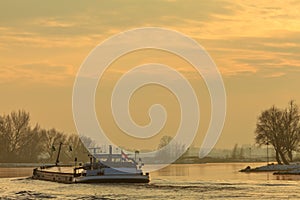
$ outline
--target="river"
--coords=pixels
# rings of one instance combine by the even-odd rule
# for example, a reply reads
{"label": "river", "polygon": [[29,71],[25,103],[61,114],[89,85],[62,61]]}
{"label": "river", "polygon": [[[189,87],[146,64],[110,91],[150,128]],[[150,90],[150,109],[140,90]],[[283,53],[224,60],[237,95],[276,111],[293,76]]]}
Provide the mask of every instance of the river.
{"label": "river", "polygon": [[151,172],[151,182],[148,184],[64,184],[35,180],[28,178],[31,174],[31,168],[0,168],[0,199],[104,199],[173,199],[274,199],[300,199],[300,193],[299,191],[300,181],[298,176],[275,176],[270,173],[265,172],[255,173],[241,173],[237,171],[249,165],[253,167],[263,165],[263,163],[211,163],[209,164],[175,164],[155,172]]}

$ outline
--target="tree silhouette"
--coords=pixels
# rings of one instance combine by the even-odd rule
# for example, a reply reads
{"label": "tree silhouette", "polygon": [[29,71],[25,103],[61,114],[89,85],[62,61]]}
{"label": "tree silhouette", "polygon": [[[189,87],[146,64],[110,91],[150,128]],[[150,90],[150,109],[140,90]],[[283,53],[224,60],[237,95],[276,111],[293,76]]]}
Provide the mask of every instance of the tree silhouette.
{"label": "tree silhouette", "polygon": [[233,149],[232,152],[231,158],[236,159],[237,158],[238,148],[238,144],[235,144]]}
{"label": "tree silhouette", "polygon": [[2,119],[0,125],[0,131],[1,139],[3,144],[0,146],[2,146],[1,150],[2,154],[1,158],[10,162],[15,160],[22,152],[22,145],[23,143],[28,141],[27,132],[28,134],[31,130],[30,125],[30,118],[29,113],[26,112],[22,110],[17,111],[19,112],[13,112],[9,115],[5,116],[2,116]]}
{"label": "tree silhouette", "polygon": [[283,142],[284,147],[287,152],[288,157],[290,161],[293,161],[293,156],[292,152],[298,150],[298,146],[300,138],[300,116],[298,106],[293,102],[295,101],[290,101],[288,108],[284,110],[283,117],[283,128],[282,132],[284,133]]}
{"label": "tree silhouette", "polygon": [[[63,133],[53,128],[49,130],[42,130],[43,144],[43,150],[45,154],[46,160],[49,162],[54,162],[56,158],[55,145],[57,145],[61,142],[63,142],[67,141],[67,136]],[[63,161],[63,158],[62,159]]]}
{"label": "tree silhouette", "polygon": [[[290,101],[288,108],[284,109],[280,109],[274,106],[262,112],[258,119],[255,132],[256,134],[256,142],[260,145],[266,145],[267,143],[271,144],[274,148],[276,155],[276,159],[279,164],[283,163],[288,165],[290,160],[292,162],[292,152],[297,150],[297,147],[299,143],[300,135],[299,111],[297,105],[295,105],[294,101]],[[288,154],[289,161],[286,157]]]}
{"label": "tree silhouette", "polygon": [[185,145],[182,145],[182,144],[178,142],[174,142],[171,146],[166,146],[174,139],[170,136],[163,136],[160,141],[159,145],[158,146],[158,150],[163,150],[156,156],[161,160],[159,161],[165,162],[169,162],[169,159],[181,156],[181,155],[185,149]]}
{"label": "tree silhouette", "polygon": [[[88,159],[88,152],[82,142],[83,140],[92,146],[96,144],[89,138],[87,137],[80,139],[79,135],[75,134],[71,135],[58,131],[54,128],[49,130],[43,129],[37,124],[33,127],[30,123],[30,114],[20,109],[19,111],[11,113],[7,115],[0,115],[0,163],[11,162],[9,163],[28,162],[54,162],[57,154],[52,145],[56,146],[61,142],[68,147],[64,153],[63,151],[60,160],[63,162],[72,162],[76,156],[80,161],[84,161]],[[70,145],[73,148],[69,148]]]}

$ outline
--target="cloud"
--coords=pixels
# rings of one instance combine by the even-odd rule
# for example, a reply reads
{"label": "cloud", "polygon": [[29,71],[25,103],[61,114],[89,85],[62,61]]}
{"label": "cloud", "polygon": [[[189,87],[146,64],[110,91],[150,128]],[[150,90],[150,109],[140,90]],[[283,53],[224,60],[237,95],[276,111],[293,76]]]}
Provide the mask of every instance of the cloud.
{"label": "cloud", "polygon": [[74,22],[70,22],[64,21],[60,19],[54,18],[48,18],[44,19],[40,19],[35,22],[38,25],[47,27],[58,28],[67,28],[75,26],[75,23]]}
{"label": "cloud", "polygon": [[289,2],[267,1],[262,2],[244,1],[231,1],[227,0],[218,6],[226,8],[227,12],[209,12],[210,18],[191,18],[189,15],[183,18],[179,16],[166,16],[163,18],[175,21],[176,25],[170,23],[168,27],[182,32],[195,39],[208,50],[224,75],[232,76],[246,73],[260,73],[266,68],[270,68],[276,71],[280,68],[289,67],[294,70],[299,69],[300,58],[297,53],[300,52],[300,17],[299,13],[300,3]]}
{"label": "cloud", "polygon": [[31,32],[19,30],[18,28],[14,28],[10,27],[10,28],[3,29],[2,33],[0,36],[0,43],[3,48],[22,47],[31,48],[29,47],[40,48],[77,48],[89,46],[96,46],[95,41],[101,41],[103,37],[101,34],[78,35],[70,37],[55,35],[50,36],[41,34],[37,32]]}
{"label": "cloud", "polygon": [[283,72],[277,72],[275,73],[269,74],[264,77],[269,78],[274,78],[281,77],[287,74]]}
{"label": "cloud", "polygon": [[[132,28],[147,26],[158,26],[177,30],[195,39],[208,50],[223,74],[231,76],[247,73],[259,73],[266,67],[276,70],[281,67],[290,66],[298,69],[300,60],[298,53],[300,49],[300,17],[299,12],[300,4],[294,1],[272,1],[254,2],[250,0],[243,1],[217,0],[212,2],[200,1],[155,1],[141,4],[137,1],[133,0],[131,4],[120,1],[102,2],[94,2],[89,5],[83,5],[75,4],[73,9],[63,4],[58,10],[54,10],[56,3],[48,3],[39,10],[34,10],[30,13],[19,13],[19,16],[13,16],[9,19],[10,14],[5,10],[0,16],[4,15],[8,22],[14,21],[0,28],[2,33],[0,37],[0,48],[23,47],[48,48],[54,51],[58,48],[92,48],[113,34]],[[9,7],[14,7],[12,3],[7,3]],[[114,7],[118,2],[119,8]],[[31,4],[26,3],[25,7]]]}
{"label": "cloud", "polygon": [[62,86],[63,85],[70,84],[75,74],[75,70],[74,70],[73,66],[67,65],[62,65],[52,64],[48,62],[41,62],[37,63],[29,63],[21,65],[9,66],[4,66],[0,67],[0,83],[9,83],[14,82],[22,85],[27,84],[34,84],[38,83],[39,84],[58,85]]}

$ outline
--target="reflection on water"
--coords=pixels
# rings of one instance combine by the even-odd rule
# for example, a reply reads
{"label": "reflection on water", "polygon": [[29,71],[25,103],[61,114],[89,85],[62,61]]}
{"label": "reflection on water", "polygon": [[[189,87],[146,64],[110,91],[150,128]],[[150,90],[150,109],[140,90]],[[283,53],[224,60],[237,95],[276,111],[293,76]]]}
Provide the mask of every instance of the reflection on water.
{"label": "reflection on water", "polygon": [[31,176],[32,174],[32,172],[33,168],[29,168],[31,167],[27,168],[0,168],[0,178],[18,177],[22,177]]}
{"label": "reflection on water", "polygon": [[[0,178],[0,199],[61,199],[273,199],[300,199],[300,194],[297,193],[300,183],[298,176],[275,176],[270,173],[263,172],[257,173],[240,173],[239,170],[249,165],[252,167],[260,166],[266,163],[219,163],[217,164],[204,164],[172,165],[163,169],[151,173],[151,180],[150,184],[63,184],[29,179],[27,178]],[[0,168],[0,177],[8,177],[31,176],[32,168]]]}
{"label": "reflection on water", "polygon": [[248,173],[240,173],[239,170],[244,168],[247,166],[255,167],[264,165],[266,163],[209,163],[205,164],[181,164],[171,165],[167,167],[156,172],[151,173],[151,177],[169,178],[184,181],[240,181],[244,180],[247,181],[252,180],[256,181],[261,180],[261,181],[268,180],[278,180],[278,178],[272,174],[274,173],[272,172]]}
{"label": "reflection on water", "polygon": [[274,175],[275,179],[278,180],[287,180],[292,181],[290,180],[295,181],[299,181],[300,179],[300,175]]}
{"label": "reflection on water", "polygon": [[[248,166],[255,167],[264,165],[266,163],[209,163],[205,164],[174,164],[159,170],[151,173],[151,178],[170,179],[174,179],[182,181],[210,181],[227,181],[234,180],[232,181],[245,180],[252,180],[256,181],[261,180],[300,180],[300,176],[294,175],[273,175],[273,172],[246,173],[240,173],[239,170]],[[0,168],[0,178],[23,177],[31,177],[33,168],[28,167],[24,168],[18,167],[20,168]]]}
{"label": "reflection on water", "polygon": [[[174,164],[159,170],[151,173],[151,178],[168,179],[174,179],[182,181],[240,181],[244,180],[248,181],[252,180],[256,181],[273,180],[300,180],[300,176],[294,175],[273,175],[273,172],[246,173],[240,173],[239,170],[248,166],[255,167],[264,165],[266,163],[209,163],[205,164]],[[0,168],[0,178],[23,177],[30,177],[32,174],[33,166],[31,169],[30,167],[22,168]]]}
{"label": "reflection on water", "polygon": [[167,176],[190,176],[190,173],[189,173],[191,166],[187,167],[184,167],[184,165],[171,165],[173,166],[169,166],[162,169],[154,173],[155,174],[158,176],[162,176],[160,177]]}

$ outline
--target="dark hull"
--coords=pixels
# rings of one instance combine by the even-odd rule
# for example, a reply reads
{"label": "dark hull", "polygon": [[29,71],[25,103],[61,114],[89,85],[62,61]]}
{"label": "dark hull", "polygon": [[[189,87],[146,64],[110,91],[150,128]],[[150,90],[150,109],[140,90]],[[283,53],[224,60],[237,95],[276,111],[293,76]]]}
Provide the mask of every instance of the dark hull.
{"label": "dark hull", "polygon": [[49,181],[63,183],[69,183],[67,184],[74,183],[149,183],[149,175],[130,174],[126,175],[112,175],[90,176],[76,176],[75,177],[73,173],[65,173],[46,171],[35,169],[32,177],[33,179]]}
{"label": "dark hull", "polygon": [[98,179],[96,180],[89,180],[78,182],[74,182],[77,183],[149,183],[149,179]]}
{"label": "dark hull", "polygon": [[95,176],[79,177],[74,179],[75,182],[78,183],[149,183],[149,176],[147,175],[108,175],[105,175],[101,176]]}
{"label": "dark hull", "polygon": [[33,174],[32,178],[35,179],[49,181],[57,182],[62,183],[73,183],[74,181],[74,175],[70,173],[66,173],[52,172],[36,170],[36,168],[33,173]]}

